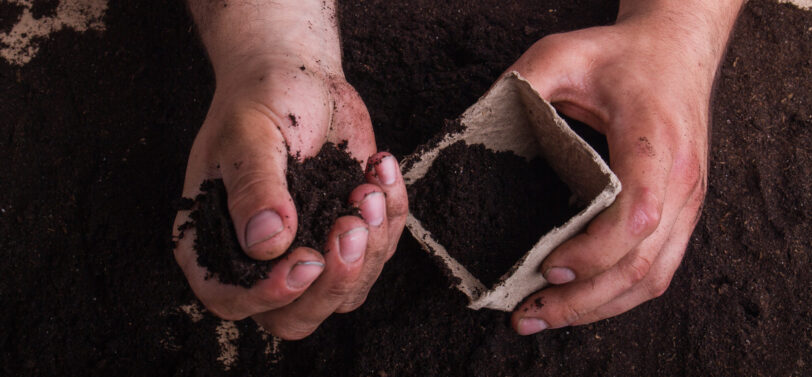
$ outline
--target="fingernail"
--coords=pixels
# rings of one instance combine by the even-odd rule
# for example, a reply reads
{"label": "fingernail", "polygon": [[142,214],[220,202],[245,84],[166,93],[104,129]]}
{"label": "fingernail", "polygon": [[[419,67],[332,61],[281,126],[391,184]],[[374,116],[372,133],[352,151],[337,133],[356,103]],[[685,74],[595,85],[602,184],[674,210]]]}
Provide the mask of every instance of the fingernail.
{"label": "fingernail", "polygon": [[264,210],[250,219],[246,228],[245,241],[248,248],[261,243],[270,239],[277,235],[284,229],[284,225],[280,216],[274,210]]}
{"label": "fingernail", "polygon": [[524,318],[519,320],[517,332],[521,335],[529,335],[537,333],[544,330],[548,328],[548,324],[544,321],[540,319],[534,318]]}
{"label": "fingernail", "polygon": [[385,201],[383,193],[376,191],[367,194],[361,202],[360,207],[361,215],[368,224],[372,226],[379,226],[383,221],[385,210]]}
{"label": "fingernail", "polygon": [[364,227],[358,227],[340,235],[339,238],[339,254],[344,262],[349,264],[358,261],[363,255],[365,251],[367,243],[368,230]]}
{"label": "fingernail", "polygon": [[575,273],[571,269],[562,267],[552,267],[547,270],[544,274],[545,279],[554,284],[564,284],[573,281],[575,278]]}
{"label": "fingernail", "polygon": [[297,289],[308,285],[320,275],[325,266],[323,263],[316,261],[303,261],[295,264],[292,268],[287,278],[287,284],[290,288]]}
{"label": "fingernail", "polygon": [[384,157],[376,167],[376,171],[378,175],[378,179],[385,185],[390,185],[394,183],[397,177],[397,172],[399,168],[395,158],[391,156],[386,156],[388,157]]}

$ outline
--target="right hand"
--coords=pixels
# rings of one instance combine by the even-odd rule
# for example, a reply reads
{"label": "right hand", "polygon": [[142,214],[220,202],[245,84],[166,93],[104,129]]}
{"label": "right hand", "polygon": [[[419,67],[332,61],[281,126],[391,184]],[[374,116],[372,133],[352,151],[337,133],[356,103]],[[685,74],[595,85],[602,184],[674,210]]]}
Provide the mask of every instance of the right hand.
{"label": "right hand", "polygon": [[512,324],[519,334],[528,335],[547,329],[586,324],[619,315],[665,292],[679,266],[700,215],[707,185],[709,108],[714,78],[729,35],[741,5],[741,0],[708,1],[696,0],[670,1],[626,0],[621,2],[617,23],[610,26],[596,27],[545,37],[531,47],[510,69],[520,72],[542,96],[564,113],[589,125],[607,137],[612,167],[624,187],[614,203],[591,221],[584,231],[558,246],[538,268],[553,285],[530,296],[513,313]]}
{"label": "right hand", "polygon": [[[359,95],[345,80],[343,74],[320,68],[319,61],[281,53],[245,61],[226,73],[219,73],[217,87],[210,109],[190,151],[183,192],[183,197],[192,198],[198,194],[201,181],[222,177],[228,193],[228,207],[240,245],[249,256],[258,260],[269,260],[280,256],[288,249],[297,232],[297,212],[287,188],[285,175],[288,153],[305,158],[316,155],[326,141],[337,143],[347,140],[350,154],[360,161],[375,163],[366,174],[366,183],[356,188],[348,199],[360,208],[362,217],[346,216],[336,220],[324,244],[324,254],[307,247],[298,247],[272,267],[267,277],[249,289],[220,283],[214,278],[206,279],[206,270],[197,264],[197,255],[193,247],[194,229],[187,230],[174,251],[175,257],[196,295],[211,312],[224,319],[239,320],[250,316],[273,334],[284,339],[299,339],[311,334],[331,313],[351,311],[361,305],[385,263],[393,254],[404,225],[408,207],[406,191],[397,162],[389,153],[377,153],[369,115]],[[173,235],[178,236],[178,226],[188,221],[189,211],[180,211],[175,220]]]}

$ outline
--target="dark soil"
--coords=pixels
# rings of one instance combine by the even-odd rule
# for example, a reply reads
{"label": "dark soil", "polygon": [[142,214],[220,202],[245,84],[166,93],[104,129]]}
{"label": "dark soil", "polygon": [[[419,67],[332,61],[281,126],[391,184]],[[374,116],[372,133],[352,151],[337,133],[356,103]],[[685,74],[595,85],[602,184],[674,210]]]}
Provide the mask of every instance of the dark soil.
{"label": "dark soil", "polygon": [[454,258],[464,266],[487,287],[492,286],[545,234],[554,227],[562,225],[580,210],[568,204],[571,192],[542,157],[529,161],[511,152],[494,152],[480,144],[470,145],[460,141],[443,149],[424,177],[414,183],[409,189],[410,208],[413,214],[448,252]]}
{"label": "dark soil", "polygon": [[[337,146],[327,142],[317,155],[300,162],[295,156],[289,156],[286,175],[289,189],[297,210],[298,226],[296,235],[290,247],[282,257],[297,247],[306,246],[322,251],[328,233],[334,221],[341,216],[358,214],[358,210],[349,203],[349,195],[353,189],[364,182],[364,176],[358,161],[352,158],[346,150],[346,142]],[[206,278],[216,277],[219,282],[251,288],[257,281],[267,278],[267,274],[278,259],[263,261],[254,260],[244,253],[240,245],[228,209],[228,196],[222,179],[204,181],[201,185],[201,192],[192,203],[196,209],[190,213],[191,221],[181,226],[183,230],[196,228],[194,247],[198,255],[197,263],[208,270]]]}
{"label": "dark soil", "polygon": [[[12,376],[73,375],[104,376],[324,376],[559,376],[604,375],[675,376],[807,376],[812,368],[812,247],[809,236],[812,232],[812,79],[812,13],[765,0],[747,2],[721,70],[714,102],[709,185],[705,210],[667,294],[620,316],[585,326],[548,331],[533,337],[519,337],[509,328],[505,312],[471,311],[408,231],[360,310],[332,317],[304,341],[282,343],[277,351],[251,320],[238,321],[237,361],[227,373],[219,360],[218,326],[223,322],[207,313],[197,322],[178,307],[197,302],[165,243],[174,220],[174,203],[180,196],[188,153],[214,92],[214,78],[182,1],[147,1],[109,2],[104,31],[79,34],[65,28],[41,44],[38,56],[23,68],[0,62],[0,322],[0,374]],[[550,33],[613,22],[618,3],[601,0],[503,1],[366,0],[340,2],[346,74],[369,106],[379,146],[401,158],[440,131],[444,119],[456,119],[534,41]]]}
{"label": "dark soil", "polygon": [[343,216],[352,215],[360,216],[359,210],[349,203],[349,196],[354,189],[365,182],[364,173],[359,162],[350,156],[346,149],[347,145],[346,141],[336,146],[329,142],[325,144],[317,155],[301,162],[289,155],[287,173],[288,188],[297,209],[298,225],[296,237],[291,245],[291,249],[302,246],[314,248],[323,252],[328,233],[336,219]]}
{"label": "dark soil", "polygon": [[23,9],[21,5],[15,3],[7,2],[0,2],[0,33],[6,33],[10,32],[12,28],[16,23]]}
{"label": "dark soil", "polygon": [[60,0],[38,0],[34,2],[30,11],[33,18],[37,19],[45,17],[52,17],[56,15],[57,8]]}

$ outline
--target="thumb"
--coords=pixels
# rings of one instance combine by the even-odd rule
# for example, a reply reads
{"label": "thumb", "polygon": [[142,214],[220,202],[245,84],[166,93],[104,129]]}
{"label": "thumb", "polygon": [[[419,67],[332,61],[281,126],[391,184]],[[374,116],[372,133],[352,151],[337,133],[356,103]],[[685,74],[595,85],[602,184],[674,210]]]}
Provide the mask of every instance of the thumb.
{"label": "thumb", "polygon": [[595,64],[595,58],[600,46],[582,34],[593,33],[590,29],[561,34],[553,34],[539,40],[524,53],[506,72],[516,71],[529,82],[541,97],[553,104],[557,110],[573,118],[588,124],[599,130],[605,122],[605,115],[601,110],[601,100],[590,86],[592,82],[590,78]]}
{"label": "thumb", "polygon": [[534,43],[506,72],[516,71],[529,81],[544,99],[553,102],[554,98],[572,85],[573,73],[579,71],[576,67],[581,65],[581,55],[570,53],[573,45],[567,46],[568,40],[566,34],[552,34]]}
{"label": "thumb", "polygon": [[217,141],[218,160],[220,164],[220,169],[228,195],[228,206],[240,244],[247,255],[258,260],[269,260],[282,255],[289,247],[297,231],[297,219],[296,208],[288,191],[285,173],[288,155],[285,140],[280,130],[268,117],[260,113],[247,112],[231,117],[230,122],[224,123]]}

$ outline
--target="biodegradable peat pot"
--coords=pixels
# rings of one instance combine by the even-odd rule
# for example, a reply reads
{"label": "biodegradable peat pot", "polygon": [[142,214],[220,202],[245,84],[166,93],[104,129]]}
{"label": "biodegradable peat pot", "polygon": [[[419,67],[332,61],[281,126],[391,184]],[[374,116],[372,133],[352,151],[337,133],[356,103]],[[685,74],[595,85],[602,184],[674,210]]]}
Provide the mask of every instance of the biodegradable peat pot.
{"label": "biodegradable peat pot", "polygon": [[599,155],[566,124],[551,105],[540,96],[525,79],[515,71],[499,79],[493,87],[461,116],[460,121],[465,126],[463,131],[446,135],[434,145],[421,153],[407,157],[403,165],[408,167],[403,179],[409,186],[425,175],[441,150],[462,139],[468,145],[481,144],[494,151],[511,151],[527,159],[542,156],[574,194],[577,201],[586,204],[585,208],[563,225],[548,232],[491,287],[487,287],[449,254],[444,246],[438,243],[420,221],[410,213],[405,225],[426,251],[438,257],[445,265],[451,275],[458,279],[457,288],[469,298],[469,309],[487,308],[511,312],[525,297],[547,285],[538,268],[545,257],[559,245],[576,234],[594,217],[613,202],[621,189],[620,182]]}

